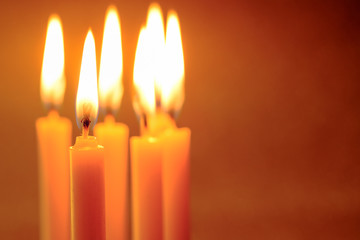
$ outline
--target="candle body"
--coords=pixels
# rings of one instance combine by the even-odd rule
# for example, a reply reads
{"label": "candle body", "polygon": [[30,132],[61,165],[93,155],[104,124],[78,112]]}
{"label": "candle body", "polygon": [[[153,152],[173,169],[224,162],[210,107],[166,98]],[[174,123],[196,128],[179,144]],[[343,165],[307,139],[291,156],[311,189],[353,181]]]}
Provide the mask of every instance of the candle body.
{"label": "candle body", "polygon": [[70,120],[60,117],[55,111],[51,111],[48,117],[39,118],[36,122],[36,128],[38,141],[39,163],[39,177],[40,209],[40,236],[42,240],[63,240],[70,239],[70,179],[69,172],[70,167],[68,149],[71,142],[71,138],[72,126]]}
{"label": "candle body", "polygon": [[164,240],[189,240],[190,236],[189,197],[189,163],[190,141],[191,131],[187,128],[181,128],[168,131],[161,138],[163,153],[162,164],[163,204],[164,237]]}
{"label": "candle body", "polygon": [[76,138],[76,142],[74,146],[70,147],[71,184],[71,209],[72,231],[72,240],[105,240],[106,236],[105,231],[105,207],[104,172],[104,151],[103,147],[98,145],[95,137],[83,137],[81,136]]}
{"label": "candle body", "polygon": [[[190,240],[189,186],[189,160],[191,131],[187,128],[177,128],[174,121],[166,114],[158,111],[155,115],[149,116],[146,128],[142,128],[142,137],[133,137],[130,142],[131,147],[133,209],[133,235],[135,240],[140,240],[147,239],[145,233],[151,227],[160,231],[160,227],[154,224],[162,223],[161,235],[150,239],[179,240]],[[162,217],[157,217],[158,212],[162,212]],[[161,195],[161,199],[159,199],[158,193],[160,189]],[[151,206],[155,206],[152,210],[157,212],[150,212]],[[161,181],[161,188],[158,187],[158,181]],[[161,209],[157,210],[158,204],[161,204]]]}
{"label": "candle body", "polygon": [[98,123],[94,129],[94,133],[100,145],[104,146],[105,162],[105,199],[106,233],[106,240],[122,240],[129,239],[129,200],[128,196],[129,191],[128,174],[128,141],[129,129],[125,124],[119,123],[115,123],[115,119],[111,116],[106,116],[104,123]]}
{"label": "candle body", "polygon": [[161,240],[163,235],[162,230],[162,192],[161,173],[162,157],[161,146],[157,139],[149,137],[132,137],[130,140],[131,153],[132,201],[132,235],[134,240]]}

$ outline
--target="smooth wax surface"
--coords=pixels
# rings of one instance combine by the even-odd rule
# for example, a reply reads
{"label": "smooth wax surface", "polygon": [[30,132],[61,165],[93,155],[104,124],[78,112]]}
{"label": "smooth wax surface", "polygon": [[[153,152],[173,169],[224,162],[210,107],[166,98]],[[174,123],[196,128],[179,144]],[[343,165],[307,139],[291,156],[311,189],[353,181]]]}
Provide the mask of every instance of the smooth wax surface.
{"label": "smooth wax surface", "polygon": [[105,198],[106,220],[106,234],[107,240],[124,240],[129,238],[129,211],[129,196],[128,151],[128,144],[129,128],[124,124],[120,123],[116,123],[113,116],[107,115],[103,123],[97,123],[94,129],[94,133],[100,145],[104,146],[105,162]]}
{"label": "smooth wax surface", "polygon": [[71,179],[71,207],[72,229],[72,240],[105,240],[105,213],[104,164],[104,148],[98,145],[95,137],[89,136],[85,138],[81,136],[76,138],[76,142],[74,146],[70,147]]}
{"label": "smooth wax surface", "polygon": [[163,235],[162,206],[162,176],[161,171],[162,165],[161,146],[157,139],[147,136],[145,137],[133,137],[130,139],[131,153],[131,163],[132,195],[132,236],[134,240],[161,240]]}
{"label": "smooth wax surface", "polygon": [[190,211],[189,207],[190,195],[190,142],[191,132],[189,128],[176,128],[166,132],[161,138],[162,146],[162,175],[163,197],[163,234],[164,240],[190,240]]}
{"label": "smooth wax surface", "polygon": [[70,120],[59,116],[57,112],[51,111],[47,117],[37,119],[36,124],[36,128],[38,143],[38,148],[39,186],[40,218],[40,238],[43,240],[65,240],[70,239],[70,180],[69,171],[70,167],[68,149],[71,143],[72,127]]}
{"label": "smooth wax surface", "polygon": [[141,128],[142,136],[138,137],[133,137],[130,139],[132,192],[132,235],[135,240],[159,240],[163,239],[163,212],[162,167],[162,145],[158,135],[162,135],[163,131],[173,126],[173,121],[167,115],[160,113],[149,117],[145,128],[145,124],[141,124]]}
{"label": "smooth wax surface", "polygon": [[[142,127],[142,136],[131,138],[130,144],[131,148],[132,190],[133,195],[132,199],[133,215],[133,235],[136,240],[140,240],[147,239],[145,235],[153,234],[151,239],[178,240],[187,240],[190,238],[189,191],[189,162],[190,140],[191,133],[189,128],[176,129],[175,122],[168,115],[158,111],[155,115],[148,117],[147,125]],[[160,209],[156,208],[160,205]],[[161,213],[161,217],[157,215]]]}
{"label": "smooth wax surface", "polygon": [[167,114],[159,111],[154,115],[148,117],[147,127],[142,129],[143,136],[141,138],[145,139],[150,136],[156,141],[159,146],[158,153],[161,159],[162,202],[163,226],[163,240],[186,240],[190,239],[190,215],[189,210],[190,192],[190,165],[189,158],[190,150],[191,132],[189,128],[177,128],[174,119]]}

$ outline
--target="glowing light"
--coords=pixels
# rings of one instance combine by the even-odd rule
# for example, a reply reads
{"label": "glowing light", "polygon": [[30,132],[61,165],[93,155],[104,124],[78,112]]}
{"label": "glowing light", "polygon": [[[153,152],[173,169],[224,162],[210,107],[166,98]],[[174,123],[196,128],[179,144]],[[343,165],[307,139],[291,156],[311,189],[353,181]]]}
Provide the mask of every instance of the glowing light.
{"label": "glowing light", "polygon": [[95,47],[95,43],[93,35],[90,29],[85,40],[82,59],[78,88],[76,102],[76,110],[77,124],[81,130],[81,120],[85,117],[90,118],[92,128],[94,126],[97,118],[98,112],[98,102],[97,79],[96,58]]}
{"label": "glowing light", "polygon": [[123,93],[123,86],[121,80],[122,80],[123,70],[122,47],[120,26],[118,14],[116,9],[114,6],[110,6],[107,11],[104,29],[101,58],[100,64],[99,81],[99,93],[100,107],[104,109],[110,109],[114,112],[118,109],[120,104]]}
{"label": "glowing light", "polygon": [[148,52],[149,50],[149,55],[151,59],[149,63],[151,66],[152,71],[152,75],[155,86],[156,96],[154,97],[160,97],[161,93],[161,86],[163,79],[164,60],[165,38],[163,16],[160,6],[156,3],[152,3],[149,8],[146,25],[147,33],[147,43],[149,47]]}
{"label": "glowing light", "polygon": [[143,114],[147,115],[151,115],[155,113],[158,108],[165,112],[176,115],[183,105],[184,99],[184,61],[181,34],[179,21],[177,15],[174,11],[170,11],[167,18],[166,41],[165,40],[161,8],[156,4],[152,4],[150,7],[147,20],[147,25],[141,29],[136,52],[134,68],[134,87],[135,91],[134,106],[136,112],[139,116]]}
{"label": "glowing light", "polygon": [[147,114],[155,112],[155,94],[153,77],[152,76],[151,61],[149,53],[149,49],[147,39],[147,31],[145,27],[142,27],[140,32],[136,51],[133,76],[134,82],[134,86],[136,93],[134,103],[134,108],[138,115],[143,114]]}
{"label": "glowing light", "polygon": [[163,67],[164,75],[163,81],[161,87],[161,94],[162,106],[165,111],[171,111],[178,112],[181,108],[183,104],[184,100],[184,61],[182,44],[180,26],[179,21],[177,15],[173,10],[168,13],[166,34],[165,55],[165,66]]}
{"label": "glowing light", "polygon": [[49,107],[58,107],[63,102],[63,98],[66,84],[65,80],[64,69],[64,51],[63,36],[62,27],[60,19],[57,15],[51,15],[48,22],[46,38],[43,60],[41,75],[41,81],[40,88],[41,98],[44,104]]}
{"label": "glowing light", "polygon": [[154,113],[156,109],[156,100],[160,101],[161,95],[161,85],[163,74],[163,67],[165,43],[165,39],[163,17],[160,6],[155,3],[150,5],[147,18],[146,27],[142,27],[139,36],[135,59],[134,70],[134,87],[136,93],[134,103],[134,108],[138,115],[144,114],[148,115]]}

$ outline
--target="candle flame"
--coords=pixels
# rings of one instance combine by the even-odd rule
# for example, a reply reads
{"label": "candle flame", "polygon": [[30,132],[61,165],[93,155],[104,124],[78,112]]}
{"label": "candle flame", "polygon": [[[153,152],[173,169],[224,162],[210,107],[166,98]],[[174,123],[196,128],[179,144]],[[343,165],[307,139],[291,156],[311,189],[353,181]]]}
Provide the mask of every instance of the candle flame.
{"label": "candle flame", "polygon": [[146,27],[141,28],[136,52],[134,68],[134,87],[135,91],[134,106],[135,110],[138,115],[152,115],[159,109],[171,115],[176,115],[180,110],[184,101],[184,61],[182,44],[180,26],[177,14],[173,10],[168,13],[166,33],[166,42],[165,39],[161,9],[156,3],[150,6]]}
{"label": "candle flame", "polygon": [[135,59],[134,70],[134,86],[136,94],[134,104],[134,108],[138,115],[143,114],[153,114],[156,109],[156,102],[160,103],[162,75],[164,57],[165,39],[163,17],[161,9],[159,5],[155,3],[150,5],[147,18],[146,27],[142,27],[139,36]]}
{"label": "candle flame", "polygon": [[168,13],[166,33],[165,54],[164,80],[161,85],[162,101],[162,106],[165,111],[177,113],[181,108],[183,104],[184,100],[184,61],[182,44],[180,26],[177,14],[173,10]]}
{"label": "candle flame", "polygon": [[65,83],[64,66],[64,51],[63,36],[62,27],[60,19],[57,15],[53,14],[49,18],[46,37],[43,60],[43,65],[42,65],[40,90],[42,102],[48,107],[59,107],[63,101],[64,94],[66,82]]}
{"label": "candle flame", "polygon": [[78,127],[81,129],[82,124],[81,123],[84,118],[89,118],[93,127],[96,121],[98,113],[98,102],[97,79],[96,58],[95,47],[95,43],[93,35],[91,30],[89,30],[86,37],[84,45],[81,67],[76,102],[76,115]]}
{"label": "candle flame", "polygon": [[140,31],[135,57],[134,70],[133,76],[134,82],[134,87],[136,91],[135,99],[134,104],[134,109],[138,115],[143,114],[147,114],[155,112],[155,98],[154,83],[151,74],[151,67],[149,63],[149,48],[147,45],[147,31],[145,27],[142,27]]}
{"label": "candle flame", "polygon": [[160,6],[156,3],[152,3],[149,8],[146,25],[147,33],[147,38],[149,49],[149,55],[151,59],[149,62],[153,71],[152,75],[154,83],[156,100],[159,101],[161,94],[161,86],[163,74],[164,64],[165,37],[164,28],[163,15]]}
{"label": "candle flame", "polygon": [[103,109],[111,109],[114,113],[118,109],[120,104],[123,93],[123,86],[121,81],[123,73],[122,44],[120,26],[118,14],[116,7],[110,6],[107,11],[104,29],[99,75],[99,93],[100,107]]}

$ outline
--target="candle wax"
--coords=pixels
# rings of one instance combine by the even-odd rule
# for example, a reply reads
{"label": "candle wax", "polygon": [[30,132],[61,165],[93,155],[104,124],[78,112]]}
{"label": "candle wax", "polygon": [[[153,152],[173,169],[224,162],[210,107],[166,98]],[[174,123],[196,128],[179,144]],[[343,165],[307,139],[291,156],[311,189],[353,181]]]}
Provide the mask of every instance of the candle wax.
{"label": "candle wax", "polygon": [[134,240],[162,240],[162,194],[161,171],[161,146],[155,138],[149,137],[132,137],[130,141],[131,145],[132,196],[132,235]]}
{"label": "candle wax", "polygon": [[128,141],[129,129],[125,124],[117,123],[112,115],[109,115],[105,117],[104,123],[97,123],[94,129],[94,134],[97,138],[99,143],[104,146],[105,162],[105,199],[106,221],[106,232],[107,240],[124,240],[129,238],[129,201],[128,197],[129,193],[128,168]]}
{"label": "candle wax", "polygon": [[39,182],[40,204],[40,238],[43,240],[63,240],[70,239],[70,196],[69,169],[70,167],[68,151],[71,142],[72,128],[70,120],[59,116],[56,111],[50,111],[48,117],[39,118],[36,122],[36,128],[38,141],[39,163]]}
{"label": "candle wax", "polygon": [[162,156],[162,169],[163,203],[164,240],[188,240],[190,239],[189,192],[189,162],[190,140],[191,133],[189,128],[176,128],[165,133],[161,138],[163,155]]}
{"label": "candle wax", "polygon": [[91,136],[84,137],[80,136],[76,138],[76,142],[74,146],[70,147],[71,182],[71,207],[72,229],[72,240],[105,240],[105,204],[104,173],[104,148],[98,145],[95,137]]}
{"label": "candle wax", "polygon": [[[130,141],[131,150],[133,207],[133,234],[135,240],[152,239],[181,240],[186,240],[190,238],[189,227],[189,160],[190,138],[191,133],[188,128],[177,129],[175,123],[167,114],[159,112],[152,116],[148,117],[147,125],[142,127],[142,137],[132,137]],[[154,238],[146,238],[151,235]]]}

